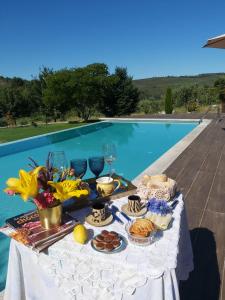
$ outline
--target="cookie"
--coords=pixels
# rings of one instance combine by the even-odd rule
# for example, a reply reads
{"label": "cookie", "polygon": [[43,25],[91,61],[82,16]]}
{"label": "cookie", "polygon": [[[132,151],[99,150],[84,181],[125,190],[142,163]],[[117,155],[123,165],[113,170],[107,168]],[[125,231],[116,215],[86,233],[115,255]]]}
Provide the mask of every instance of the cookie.
{"label": "cookie", "polygon": [[107,230],[103,230],[101,233],[102,236],[104,237],[108,235],[109,233]]}
{"label": "cookie", "polygon": [[111,251],[115,248],[114,247],[112,243],[107,243],[107,246],[106,244],[104,249],[107,251]]}
{"label": "cookie", "polygon": [[104,235],[103,237],[100,233],[99,235],[97,235],[95,239],[100,242],[104,241]]}
{"label": "cookie", "polygon": [[113,241],[112,244],[114,247],[115,248],[119,247],[120,243],[120,241]]}
{"label": "cookie", "polygon": [[105,247],[103,243],[99,242],[98,241],[95,245],[95,248],[98,250],[103,250]]}

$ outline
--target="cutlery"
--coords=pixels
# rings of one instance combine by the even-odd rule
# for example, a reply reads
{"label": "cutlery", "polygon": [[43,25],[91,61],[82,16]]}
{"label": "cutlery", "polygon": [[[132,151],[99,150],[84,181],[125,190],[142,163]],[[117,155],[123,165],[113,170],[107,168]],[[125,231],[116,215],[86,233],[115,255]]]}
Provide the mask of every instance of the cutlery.
{"label": "cutlery", "polygon": [[115,207],[112,206],[111,208],[111,212],[116,221],[118,221],[120,224],[124,224],[124,222],[116,215],[117,209],[114,209],[117,207],[113,206]]}
{"label": "cutlery", "polygon": [[176,209],[175,208],[179,201],[176,199],[177,200],[173,201],[171,205],[170,205],[172,209]]}
{"label": "cutlery", "polygon": [[120,212],[120,213],[128,222],[132,221],[130,217],[126,214],[118,209],[116,206],[112,205],[112,207],[114,210],[115,211]]}

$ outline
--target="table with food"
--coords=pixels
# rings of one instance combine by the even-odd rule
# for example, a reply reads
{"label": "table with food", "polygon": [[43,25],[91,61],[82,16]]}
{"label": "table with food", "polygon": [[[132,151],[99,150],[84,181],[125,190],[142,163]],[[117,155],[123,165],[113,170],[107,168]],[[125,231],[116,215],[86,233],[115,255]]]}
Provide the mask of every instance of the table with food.
{"label": "table with food", "polygon": [[[6,220],[6,225],[0,229],[1,232],[11,237],[7,279],[4,300],[24,299],[61,299],[94,300],[109,299],[116,300],[120,299],[133,300],[140,299],[144,300],[179,299],[179,280],[186,280],[193,269],[193,256],[182,194],[178,193],[175,181],[164,174],[151,176],[147,174],[142,177],[136,186],[120,176],[110,174],[90,180],[73,179],[61,174],[65,179],[54,182],[48,159],[48,166],[42,167],[35,165],[32,172],[20,171],[20,179],[28,185],[38,183],[36,190],[27,190],[27,194],[18,187],[19,181],[8,179],[6,191],[11,196],[14,192],[25,198],[31,193],[37,206],[36,210]],[[65,202],[65,205],[54,203],[55,199]],[[72,176],[70,168],[67,173]],[[66,203],[69,197],[70,204]]]}

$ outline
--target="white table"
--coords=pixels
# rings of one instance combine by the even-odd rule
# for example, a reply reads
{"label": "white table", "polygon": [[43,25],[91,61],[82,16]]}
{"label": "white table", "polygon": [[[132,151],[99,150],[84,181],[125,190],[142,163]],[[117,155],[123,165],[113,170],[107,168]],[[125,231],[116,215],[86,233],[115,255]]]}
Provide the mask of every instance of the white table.
{"label": "white table", "polygon": [[[117,300],[121,299],[130,300],[140,299],[145,300],[162,300],[179,299],[178,280],[186,280],[193,268],[192,251],[182,195],[179,195],[179,202],[174,211],[172,226],[164,232],[162,237],[152,245],[145,247],[140,247],[129,244],[124,251],[113,254],[104,254],[96,252],[91,248],[90,243],[83,245],[75,243],[71,233],[49,248],[47,255],[43,253],[37,254],[24,246],[12,240],[10,247],[7,281],[4,300],[11,300],[54,300],[69,299],[86,300]],[[125,228],[116,221],[104,229],[114,230],[126,236]],[[102,230],[86,224],[87,228],[95,234]],[[124,198],[114,202],[119,207],[128,200]],[[75,213],[84,216],[86,212],[82,210]]]}

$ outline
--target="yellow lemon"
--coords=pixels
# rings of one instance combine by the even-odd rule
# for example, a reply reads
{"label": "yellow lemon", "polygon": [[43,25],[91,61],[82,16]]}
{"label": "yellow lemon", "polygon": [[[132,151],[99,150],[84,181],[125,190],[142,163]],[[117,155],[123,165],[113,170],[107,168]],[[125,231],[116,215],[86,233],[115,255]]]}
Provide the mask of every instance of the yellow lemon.
{"label": "yellow lemon", "polygon": [[81,244],[83,244],[87,241],[88,237],[88,234],[86,228],[85,229],[84,225],[80,224],[76,226],[73,231],[73,236],[75,241]]}

